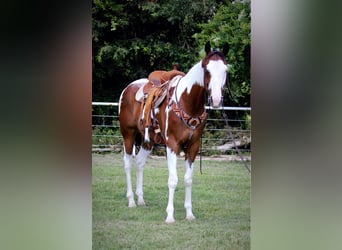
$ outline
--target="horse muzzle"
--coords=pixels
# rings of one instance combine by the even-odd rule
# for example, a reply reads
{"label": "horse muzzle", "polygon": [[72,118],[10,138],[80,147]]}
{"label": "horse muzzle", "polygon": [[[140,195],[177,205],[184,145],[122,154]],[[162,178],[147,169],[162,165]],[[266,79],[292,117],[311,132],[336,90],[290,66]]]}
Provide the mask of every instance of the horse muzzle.
{"label": "horse muzzle", "polygon": [[216,98],[210,97],[209,101],[209,105],[213,108],[218,108],[222,107],[223,103],[223,97],[219,98]]}

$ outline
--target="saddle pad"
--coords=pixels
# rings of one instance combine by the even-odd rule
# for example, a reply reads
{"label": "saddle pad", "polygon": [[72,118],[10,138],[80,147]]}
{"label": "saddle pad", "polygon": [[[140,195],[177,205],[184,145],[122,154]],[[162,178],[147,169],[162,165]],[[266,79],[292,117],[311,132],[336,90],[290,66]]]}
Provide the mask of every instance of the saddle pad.
{"label": "saddle pad", "polygon": [[147,78],[142,78],[144,79],[140,79],[133,82],[132,84],[141,84],[141,85],[137,92],[136,91],[135,100],[139,102],[143,97],[144,96],[143,89],[144,85],[149,81]]}
{"label": "saddle pad", "polygon": [[170,80],[170,83],[169,88],[175,87],[177,85],[180,78],[184,78],[183,77],[182,75],[178,75],[174,77]]}
{"label": "saddle pad", "polygon": [[[142,84],[136,93],[135,98],[136,101],[139,102],[141,101],[144,96],[144,92],[143,90],[144,86],[149,80],[145,78],[137,80],[131,84],[139,83]],[[170,83],[169,88],[173,87],[177,84],[177,80],[184,76],[178,75],[174,77],[170,80]],[[164,96],[165,98],[166,94],[166,92]]]}

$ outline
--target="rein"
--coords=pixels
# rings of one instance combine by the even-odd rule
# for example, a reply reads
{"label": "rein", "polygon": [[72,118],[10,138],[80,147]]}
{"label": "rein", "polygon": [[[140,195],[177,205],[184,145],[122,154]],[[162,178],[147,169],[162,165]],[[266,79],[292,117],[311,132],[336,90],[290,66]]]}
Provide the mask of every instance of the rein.
{"label": "rein", "polygon": [[[248,172],[251,173],[251,171],[242,155],[240,150],[239,149],[236,144],[234,135],[233,135],[231,127],[230,127],[228,122],[228,118],[224,110],[222,110],[222,114],[225,122],[228,128],[228,133],[229,131],[230,136],[232,139],[234,147],[238,154],[240,158],[240,159],[243,163]],[[202,133],[200,140],[200,172],[202,175],[202,138],[203,134]],[[226,84],[227,88],[229,89],[228,79],[227,79]],[[205,94],[206,96],[206,91]],[[228,74],[227,77],[228,78]]]}
{"label": "rein", "polygon": [[[234,134],[233,136],[232,130],[228,123],[228,118],[225,112],[223,111],[222,110],[223,117],[228,128],[228,129],[230,136],[232,139],[234,147],[238,154],[240,158],[240,159],[243,163],[248,172],[251,173],[251,171],[242,155],[240,150],[239,149],[236,144]],[[202,175],[202,134],[200,141],[201,139],[200,156],[200,172]]]}
{"label": "rein", "polygon": [[232,130],[228,123],[228,118],[225,112],[223,111],[222,110],[223,117],[228,128],[228,130],[233,142],[233,144],[240,158],[240,159],[243,163],[248,172],[251,173],[251,171],[242,155],[240,150],[239,149],[236,144],[234,134],[233,136]]}

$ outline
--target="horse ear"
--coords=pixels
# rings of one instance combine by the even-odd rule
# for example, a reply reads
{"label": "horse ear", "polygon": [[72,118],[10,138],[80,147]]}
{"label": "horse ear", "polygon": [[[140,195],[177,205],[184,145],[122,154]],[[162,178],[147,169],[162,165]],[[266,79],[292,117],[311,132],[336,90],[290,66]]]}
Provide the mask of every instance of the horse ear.
{"label": "horse ear", "polygon": [[223,49],[222,53],[226,56],[229,50],[229,44],[226,42],[223,47]]}
{"label": "horse ear", "polygon": [[211,46],[209,41],[207,41],[207,43],[205,45],[205,51],[207,55],[210,51],[211,53]]}

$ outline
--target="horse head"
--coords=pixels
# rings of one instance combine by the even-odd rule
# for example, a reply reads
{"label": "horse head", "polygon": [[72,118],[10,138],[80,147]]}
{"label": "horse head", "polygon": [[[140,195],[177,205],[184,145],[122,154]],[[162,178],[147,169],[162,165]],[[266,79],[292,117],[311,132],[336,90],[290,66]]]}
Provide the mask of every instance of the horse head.
{"label": "horse head", "polygon": [[211,107],[216,108],[221,107],[223,103],[223,89],[226,82],[227,70],[227,63],[225,59],[229,49],[228,43],[226,43],[221,51],[217,49],[211,50],[210,42],[206,42],[205,49],[206,54],[202,62],[202,66],[204,70],[204,84],[208,94],[209,104]]}

